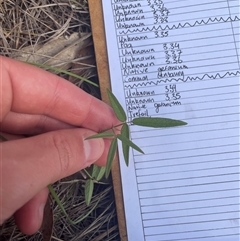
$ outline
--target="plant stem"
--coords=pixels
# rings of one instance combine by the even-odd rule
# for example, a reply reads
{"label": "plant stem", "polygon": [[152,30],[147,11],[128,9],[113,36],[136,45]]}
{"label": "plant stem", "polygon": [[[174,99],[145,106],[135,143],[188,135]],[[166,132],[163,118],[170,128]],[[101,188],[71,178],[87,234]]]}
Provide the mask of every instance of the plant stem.
{"label": "plant stem", "polygon": [[85,215],[76,220],[74,220],[70,219],[70,218],[60,200],[58,196],[54,190],[52,185],[48,185],[48,188],[52,196],[64,214],[69,222],[71,223],[69,224],[75,225],[82,221],[83,220],[92,213],[92,212],[97,206],[100,200],[100,199],[98,200],[91,210],[89,210],[89,212]]}
{"label": "plant stem", "polygon": [[73,73],[66,70],[60,69],[62,68],[53,67],[46,65],[37,63],[29,62],[25,62],[27,63],[38,67],[43,68],[47,70],[51,70],[56,72],[66,74],[68,75],[76,78],[86,82],[96,87],[99,87],[99,85],[85,78]]}
{"label": "plant stem", "polygon": [[123,122],[117,125],[113,126],[110,128],[103,130],[105,131],[99,132],[101,133],[111,130],[112,130],[115,135],[115,130],[114,129],[123,125],[124,124],[128,124],[128,125],[132,123],[132,121],[126,121],[128,122]]}
{"label": "plant stem", "polygon": [[90,175],[86,169],[83,169],[83,170],[90,179],[93,179],[91,175]]}

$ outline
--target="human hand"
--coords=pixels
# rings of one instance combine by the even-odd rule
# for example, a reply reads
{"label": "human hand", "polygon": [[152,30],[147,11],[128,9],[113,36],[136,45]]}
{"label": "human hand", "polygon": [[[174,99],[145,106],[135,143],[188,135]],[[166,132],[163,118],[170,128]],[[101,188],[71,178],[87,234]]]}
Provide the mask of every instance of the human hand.
{"label": "human hand", "polygon": [[[107,140],[99,139],[85,140],[85,138],[110,127],[118,123],[112,109],[102,102],[89,95],[72,84],[59,77],[38,68],[4,57],[0,57],[0,114],[1,132],[9,141],[0,143],[0,225],[13,214],[15,220],[21,231],[27,234],[32,234],[40,228],[43,216],[43,211],[48,195],[47,186],[62,178],[70,175],[94,163],[104,166],[110,142]],[[22,135],[31,136],[24,139]]]}

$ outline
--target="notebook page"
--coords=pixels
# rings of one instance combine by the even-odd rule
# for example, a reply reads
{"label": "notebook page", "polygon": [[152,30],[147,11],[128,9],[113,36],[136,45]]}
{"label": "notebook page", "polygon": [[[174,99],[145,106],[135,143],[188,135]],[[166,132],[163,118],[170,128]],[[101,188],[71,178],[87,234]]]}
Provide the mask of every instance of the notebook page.
{"label": "notebook page", "polygon": [[239,83],[240,77],[239,30],[240,25],[239,8],[239,0],[204,0],[200,1],[188,0],[102,0],[103,6],[112,90],[127,112],[129,121],[136,117],[164,117],[178,119],[188,122],[187,126],[163,129],[148,128],[131,125],[130,128],[132,141],[142,148],[146,155],[133,151],[130,154],[130,165],[126,168],[120,148],[120,161],[128,239],[130,241],[240,241],[239,223],[240,219],[239,174]]}

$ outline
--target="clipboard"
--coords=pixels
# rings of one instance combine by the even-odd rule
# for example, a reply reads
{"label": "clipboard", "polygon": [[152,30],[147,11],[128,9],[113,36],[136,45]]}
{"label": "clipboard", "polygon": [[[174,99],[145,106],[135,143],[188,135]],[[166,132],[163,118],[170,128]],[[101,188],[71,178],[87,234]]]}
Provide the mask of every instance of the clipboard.
{"label": "clipboard", "polygon": [[[172,12],[173,20],[158,28],[155,27],[156,9],[152,1],[144,1],[143,5],[138,1],[127,1],[125,8],[121,1],[89,0],[90,13],[95,50],[102,95],[103,100],[107,102],[106,89],[110,87],[109,68],[114,67],[111,76],[119,81],[112,82],[112,88],[127,107],[132,107],[138,111],[142,107],[137,107],[140,99],[149,104],[142,109],[149,109],[146,116],[158,116],[159,111],[158,107],[162,107],[161,115],[169,118],[186,120],[189,124],[186,128],[166,131],[155,130],[145,134],[140,128],[132,129],[135,133],[132,140],[142,144],[145,151],[150,153],[144,157],[133,153],[132,158],[136,157],[136,168],[121,167],[121,180],[119,169],[119,162],[115,160],[112,173],[116,200],[121,240],[127,240],[127,232],[129,240],[203,240],[239,240],[239,207],[239,137],[236,132],[239,128],[239,106],[237,102],[239,94],[235,86],[239,86],[239,50],[236,45],[236,40],[240,31],[237,27],[239,4],[225,6],[220,12],[215,10],[214,2],[211,8],[202,4],[189,5],[188,1],[171,3],[168,7]],[[113,11],[120,9],[125,15],[141,12],[140,20],[135,18],[118,19],[122,14]],[[104,28],[106,24],[107,40],[115,30],[119,38],[111,38],[106,49]],[[223,45],[234,51],[234,69],[232,56],[228,50],[223,59],[222,52]],[[150,31],[169,29],[169,36],[159,35]],[[174,94],[169,99],[169,91],[174,88],[173,93],[179,93],[180,102],[175,102]],[[130,118],[138,117],[140,112],[132,112],[130,108]],[[146,73],[150,73],[144,78],[134,78]],[[107,22],[103,23],[103,17],[106,13]],[[129,45],[121,45],[122,41],[129,42]],[[128,187],[129,183],[134,183],[130,191]],[[129,9],[130,13],[125,14],[124,9]],[[125,204],[123,200],[122,189],[124,193]],[[133,35],[129,39],[128,33]],[[118,90],[123,87],[124,92]],[[137,89],[143,88],[141,93]],[[175,61],[177,55],[180,59]],[[164,38],[161,42],[158,38]],[[144,32],[141,36],[137,34]],[[225,25],[229,26],[224,30]],[[128,101],[131,97],[133,101]]]}
{"label": "clipboard", "polygon": [[[104,102],[110,104],[107,96],[107,89],[110,89],[110,77],[108,61],[106,41],[104,25],[102,6],[102,0],[88,0],[90,16],[92,32],[93,39],[97,66],[98,75],[99,79],[100,89],[102,99]],[[117,155],[113,163],[111,172],[112,174],[112,178],[114,190],[115,199],[119,229],[121,241],[127,241],[127,236],[126,223],[124,211],[124,205],[123,200],[121,179],[120,172],[119,160]]]}

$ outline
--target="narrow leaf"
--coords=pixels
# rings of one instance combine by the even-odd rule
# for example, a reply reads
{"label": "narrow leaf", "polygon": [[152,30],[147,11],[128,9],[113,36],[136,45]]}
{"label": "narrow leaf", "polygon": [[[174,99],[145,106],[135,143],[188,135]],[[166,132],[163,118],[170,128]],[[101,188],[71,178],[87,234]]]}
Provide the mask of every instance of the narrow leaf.
{"label": "narrow leaf", "polygon": [[137,151],[143,154],[145,153],[135,144],[130,140],[121,134],[119,134],[118,133],[117,138],[123,142],[125,142],[123,143],[131,147]]}
{"label": "narrow leaf", "polygon": [[50,66],[43,64],[36,63],[30,62],[25,62],[27,63],[38,67],[41,68],[48,70],[51,70],[57,73],[61,73],[66,74],[68,75],[76,78],[86,82],[94,86],[98,87],[100,86],[95,83],[85,78],[73,73],[66,70],[64,70],[60,68]]}
{"label": "narrow leaf", "polygon": [[103,177],[105,173],[106,169],[106,167],[101,167],[98,174],[96,178],[96,181],[100,181]]}
{"label": "narrow leaf", "polygon": [[113,132],[109,131],[105,131],[88,137],[84,140],[94,139],[101,138],[110,138],[115,136]]}
{"label": "narrow leaf", "polygon": [[96,181],[100,181],[104,175],[106,168],[107,167],[100,167],[96,165],[93,165],[92,176],[92,178],[96,180]]}
{"label": "narrow leaf", "polygon": [[120,121],[125,122],[127,118],[126,115],[126,114],[123,108],[117,99],[111,91],[107,89],[108,99],[109,97],[110,103],[117,117]]}
{"label": "narrow leaf", "polygon": [[92,179],[88,179],[86,182],[85,187],[85,201],[87,205],[89,205],[93,194],[94,183]]}
{"label": "narrow leaf", "polygon": [[[122,142],[122,146],[124,158],[125,162],[128,167],[129,164],[129,152],[130,146],[128,145],[124,142]],[[121,135],[127,138],[128,140],[129,138],[129,128],[127,124],[125,123],[124,123],[121,130]]]}
{"label": "narrow leaf", "polygon": [[117,139],[116,137],[112,140],[109,150],[107,160],[105,175],[106,179],[109,176],[111,168],[115,153],[116,153],[117,147]]}
{"label": "narrow leaf", "polygon": [[89,216],[98,205],[98,204],[101,199],[99,199],[93,207],[84,215],[80,217],[76,220],[72,220],[67,213],[64,207],[57,194],[54,190],[51,184],[50,186],[49,184],[48,188],[53,198],[56,202],[62,211],[64,215],[65,215],[67,219],[70,223],[71,225],[75,225],[81,222]]}
{"label": "narrow leaf", "polygon": [[187,123],[183,121],[179,120],[171,119],[167,118],[153,117],[155,118],[147,117],[139,117],[141,118],[136,118],[132,120],[132,123],[136,125],[150,127],[158,128],[163,127],[173,127],[178,126],[187,125]]}
{"label": "narrow leaf", "polygon": [[96,166],[98,165],[93,165],[92,174],[93,175],[91,175],[93,179],[97,179],[96,178],[98,175],[100,167]]}

